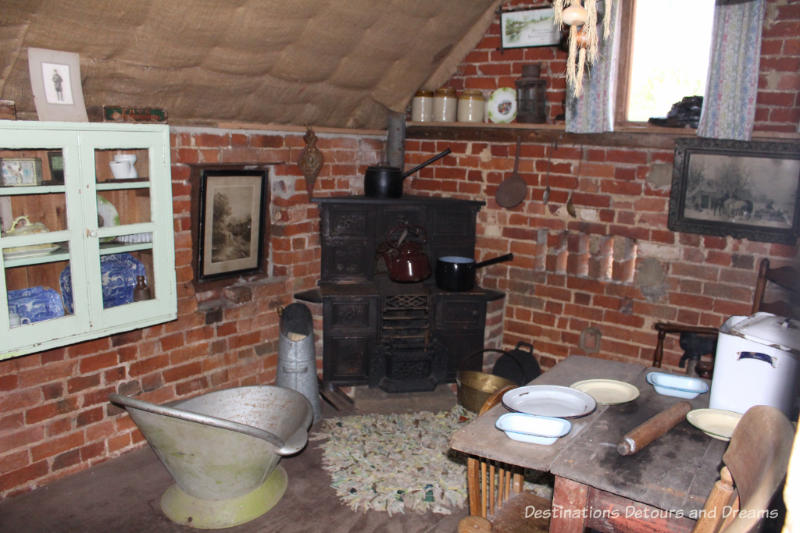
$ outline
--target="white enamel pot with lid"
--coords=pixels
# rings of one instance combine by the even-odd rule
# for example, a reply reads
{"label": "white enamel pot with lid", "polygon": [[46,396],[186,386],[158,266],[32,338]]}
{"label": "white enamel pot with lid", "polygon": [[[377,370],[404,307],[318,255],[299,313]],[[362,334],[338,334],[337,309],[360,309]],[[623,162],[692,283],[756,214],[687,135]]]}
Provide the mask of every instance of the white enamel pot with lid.
{"label": "white enamel pot with lid", "polygon": [[753,405],[770,405],[779,409],[792,419],[797,409],[797,396],[800,379],[800,321],[766,313],[760,312],[750,316],[734,316],[728,319],[720,329],[715,359],[714,372],[709,403],[710,408],[722,409],[743,413]]}

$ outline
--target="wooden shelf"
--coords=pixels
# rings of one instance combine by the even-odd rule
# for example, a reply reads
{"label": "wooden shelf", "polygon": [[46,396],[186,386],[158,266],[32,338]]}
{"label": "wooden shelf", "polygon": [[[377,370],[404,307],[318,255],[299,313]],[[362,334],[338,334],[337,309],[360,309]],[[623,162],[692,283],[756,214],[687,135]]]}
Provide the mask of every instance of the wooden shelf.
{"label": "wooden shelf", "polygon": [[[502,124],[480,123],[475,124],[461,123],[422,123],[408,122],[406,126],[406,139],[413,139],[500,142],[514,143],[519,137],[523,142],[556,143],[562,144],[665,149],[672,150],[676,138],[696,136],[696,130],[689,128],[670,128],[646,126],[623,126],[616,131],[596,134],[582,134],[565,132],[563,123],[555,124]],[[776,133],[754,133],[754,139],[792,140],[800,139],[800,135]]]}

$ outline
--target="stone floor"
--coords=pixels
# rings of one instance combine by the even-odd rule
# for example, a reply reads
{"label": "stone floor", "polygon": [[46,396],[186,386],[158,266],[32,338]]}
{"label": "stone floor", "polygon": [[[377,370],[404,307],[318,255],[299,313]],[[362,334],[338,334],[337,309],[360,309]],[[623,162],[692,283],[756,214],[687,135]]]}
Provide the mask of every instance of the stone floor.
{"label": "stone floor", "polygon": [[[145,447],[34,491],[0,502],[0,531],[35,533],[92,533],[96,532],[133,533],[188,532],[196,530],[173,523],[162,514],[158,504],[161,494],[173,481],[149,447]],[[393,533],[454,532],[460,519],[466,515],[466,511],[450,515],[408,513],[390,516],[382,511],[355,512],[340,503],[329,483],[329,477],[321,467],[321,450],[313,441],[297,456],[282,459],[281,464],[290,478],[287,492],[278,504],[262,517],[243,525],[224,530],[233,533],[257,532],[306,533],[370,532]],[[324,417],[371,412],[382,413],[448,409],[457,403],[455,395],[449,386],[440,386],[436,391],[425,393],[387,394],[379,390],[357,388],[354,392],[354,407],[338,411],[323,400],[322,409]]]}

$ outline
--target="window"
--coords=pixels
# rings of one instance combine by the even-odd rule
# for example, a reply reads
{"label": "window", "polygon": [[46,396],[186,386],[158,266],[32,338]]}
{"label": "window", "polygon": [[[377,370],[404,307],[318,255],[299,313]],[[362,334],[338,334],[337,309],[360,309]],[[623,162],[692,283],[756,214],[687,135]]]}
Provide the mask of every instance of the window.
{"label": "window", "polygon": [[617,122],[647,122],[650,117],[666,117],[672,105],[686,96],[704,95],[710,52],[714,12],[714,0],[626,0],[620,4],[623,9],[619,93],[617,105]]}

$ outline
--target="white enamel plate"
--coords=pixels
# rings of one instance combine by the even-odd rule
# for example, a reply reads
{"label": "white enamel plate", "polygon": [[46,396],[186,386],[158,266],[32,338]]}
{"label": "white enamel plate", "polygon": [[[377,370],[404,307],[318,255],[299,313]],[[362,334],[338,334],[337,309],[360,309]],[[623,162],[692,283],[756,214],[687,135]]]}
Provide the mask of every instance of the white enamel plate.
{"label": "white enamel plate", "polygon": [[530,385],[512,389],[504,394],[502,401],[505,406],[512,410],[533,415],[566,418],[585,416],[595,410],[597,403],[593,397],[585,393],[569,387],[550,385]]}
{"label": "white enamel plate", "polygon": [[738,422],[742,416],[740,413],[724,410],[707,408],[705,409],[696,409],[687,413],[686,417],[687,421],[708,435],[718,440],[729,441]]}
{"label": "white enamel plate", "polygon": [[631,384],[622,381],[607,379],[589,379],[574,383],[569,387],[579,390],[588,394],[596,400],[598,404],[613,405],[629,402],[637,398],[640,393],[638,388]]}

